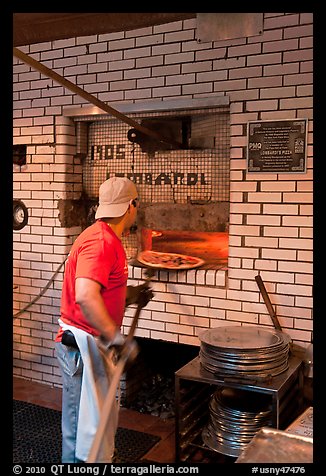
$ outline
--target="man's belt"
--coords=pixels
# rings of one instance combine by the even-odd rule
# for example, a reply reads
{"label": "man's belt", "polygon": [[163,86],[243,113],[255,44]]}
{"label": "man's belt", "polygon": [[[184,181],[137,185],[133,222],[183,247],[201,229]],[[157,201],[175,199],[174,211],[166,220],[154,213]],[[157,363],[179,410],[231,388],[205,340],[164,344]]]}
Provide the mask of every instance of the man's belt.
{"label": "man's belt", "polygon": [[64,345],[72,347],[78,350],[79,350],[74,334],[69,330],[65,330],[62,335],[62,337],[61,341]]}

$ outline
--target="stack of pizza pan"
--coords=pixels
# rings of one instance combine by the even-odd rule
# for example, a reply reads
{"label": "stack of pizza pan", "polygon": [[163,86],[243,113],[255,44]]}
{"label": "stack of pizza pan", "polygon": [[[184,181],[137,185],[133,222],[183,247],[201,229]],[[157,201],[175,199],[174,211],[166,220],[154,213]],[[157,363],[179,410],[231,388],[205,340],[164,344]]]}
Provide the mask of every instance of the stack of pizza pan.
{"label": "stack of pizza pan", "polygon": [[288,369],[288,360],[290,347],[290,340],[289,336],[281,331],[257,326],[226,326],[205,330],[199,337],[201,342],[199,356],[202,367],[213,374],[218,378],[247,379],[261,380],[278,375]]}
{"label": "stack of pizza pan", "polygon": [[202,432],[202,438],[204,443],[211,449],[232,457],[237,457],[260,429],[271,424],[271,415],[270,400],[267,395],[263,395],[248,391],[230,388],[221,388],[213,394],[209,406],[210,414],[208,423]]}

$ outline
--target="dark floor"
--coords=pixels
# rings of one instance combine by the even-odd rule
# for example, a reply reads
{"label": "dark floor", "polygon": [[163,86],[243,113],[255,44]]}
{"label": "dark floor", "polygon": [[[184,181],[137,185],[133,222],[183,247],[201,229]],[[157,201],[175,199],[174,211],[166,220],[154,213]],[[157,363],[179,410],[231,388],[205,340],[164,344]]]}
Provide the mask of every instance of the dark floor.
{"label": "dark floor", "polygon": [[[175,463],[175,422],[174,418],[164,419],[148,414],[144,414],[121,407],[119,417],[119,426],[125,428],[140,431],[158,436],[162,439],[155,445],[150,450],[142,459],[148,461],[160,463]],[[20,378],[14,377],[13,382],[13,398],[57,410],[61,410],[61,389],[57,388],[53,388],[47,385]]]}

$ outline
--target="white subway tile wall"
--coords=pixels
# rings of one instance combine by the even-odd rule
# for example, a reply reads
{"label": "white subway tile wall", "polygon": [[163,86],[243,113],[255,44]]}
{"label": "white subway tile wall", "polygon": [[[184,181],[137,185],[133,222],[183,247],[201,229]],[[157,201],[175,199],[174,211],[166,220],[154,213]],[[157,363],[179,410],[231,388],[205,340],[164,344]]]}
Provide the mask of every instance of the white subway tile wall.
{"label": "white subway tile wall", "polygon": [[[61,40],[21,47],[23,51],[112,106],[134,103],[147,104],[160,100],[213,98],[226,95],[230,101],[230,201],[229,256],[227,270],[195,270],[177,273],[159,271],[152,282],[156,298],[142,311],[136,335],[199,346],[198,334],[203,329],[233,324],[273,326],[254,278],[261,274],[281,325],[296,343],[305,347],[310,341],[313,328],[312,269],[313,166],[312,13],[264,13],[264,29],[261,35],[206,43],[196,41],[196,19],[187,20],[130,31]],[[54,385],[62,385],[52,345],[58,324],[63,267],[53,276],[64,261],[72,243],[81,230],[78,226],[67,228],[60,225],[58,203],[62,199],[79,199],[83,186],[82,162],[76,151],[75,122],[64,114],[67,107],[87,106],[86,101],[14,58],[13,144],[27,144],[27,166],[14,168],[14,198],[22,200],[28,208],[29,220],[24,229],[13,232],[14,316],[41,293],[51,279],[51,285],[33,305],[14,319],[14,373],[18,376]],[[307,173],[248,173],[246,159],[247,121],[291,119],[308,119]],[[129,267],[130,284],[140,283],[144,277],[143,269]],[[134,312],[132,307],[126,311],[123,332],[128,331]]]}

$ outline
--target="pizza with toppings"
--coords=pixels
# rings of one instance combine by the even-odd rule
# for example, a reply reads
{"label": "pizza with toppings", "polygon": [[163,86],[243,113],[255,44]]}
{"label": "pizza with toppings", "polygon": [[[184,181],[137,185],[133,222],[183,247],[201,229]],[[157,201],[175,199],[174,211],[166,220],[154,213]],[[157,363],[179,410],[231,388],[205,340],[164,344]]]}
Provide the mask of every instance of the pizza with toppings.
{"label": "pizza with toppings", "polygon": [[172,269],[176,270],[185,269],[189,269],[201,266],[205,262],[201,258],[175,253],[159,252],[151,250],[146,250],[141,252],[140,252],[137,258],[139,262],[147,266],[152,267],[166,269]]}

